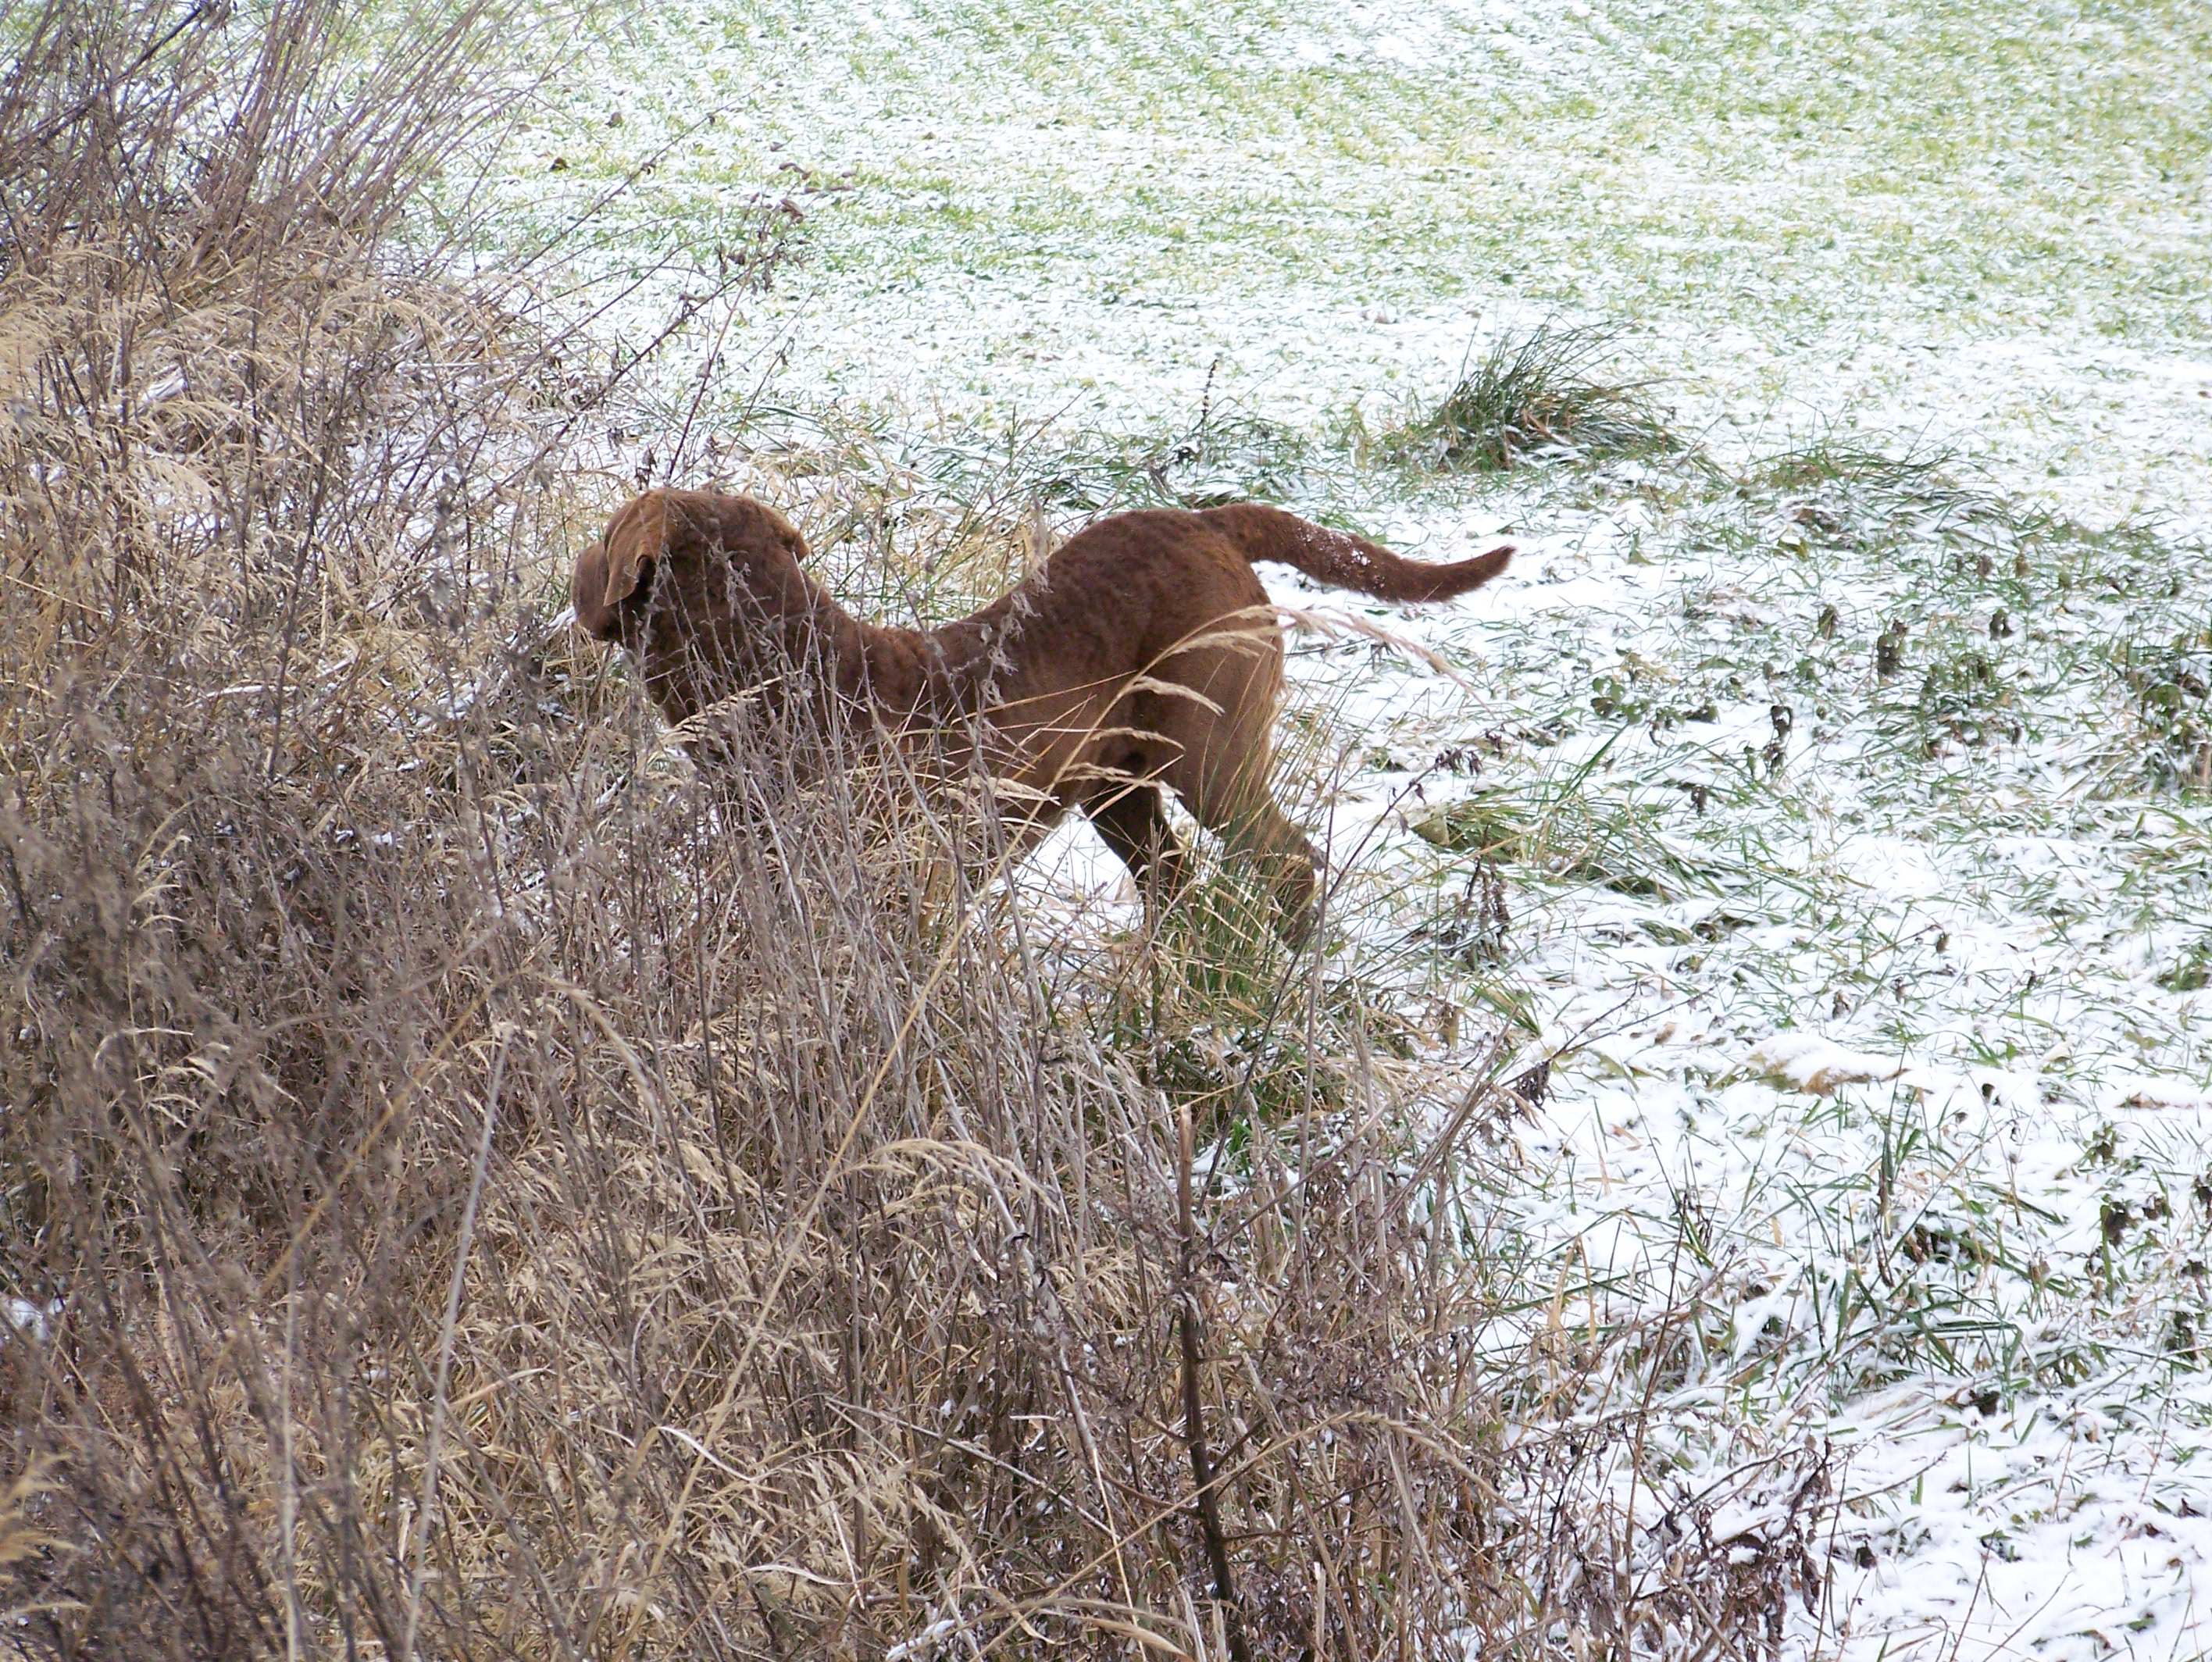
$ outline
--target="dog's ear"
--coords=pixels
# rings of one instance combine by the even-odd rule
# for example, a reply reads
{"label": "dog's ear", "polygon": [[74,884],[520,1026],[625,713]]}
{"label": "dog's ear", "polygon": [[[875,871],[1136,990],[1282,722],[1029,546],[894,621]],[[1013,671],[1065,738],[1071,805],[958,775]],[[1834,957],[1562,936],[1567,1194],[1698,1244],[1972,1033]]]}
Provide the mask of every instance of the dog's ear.
{"label": "dog's ear", "polygon": [[647,579],[650,566],[666,553],[668,512],[665,494],[655,490],[634,499],[617,512],[604,537],[590,544],[579,559],[572,581],[572,603],[578,624],[594,638],[609,640],[618,638],[618,610]]}
{"label": "dog's ear", "polygon": [[652,564],[665,554],[669,538],[667,493],[655,489],[637,496],[617,513],[605,538],[605,575],[598,606],[610,613],[636,591]]}

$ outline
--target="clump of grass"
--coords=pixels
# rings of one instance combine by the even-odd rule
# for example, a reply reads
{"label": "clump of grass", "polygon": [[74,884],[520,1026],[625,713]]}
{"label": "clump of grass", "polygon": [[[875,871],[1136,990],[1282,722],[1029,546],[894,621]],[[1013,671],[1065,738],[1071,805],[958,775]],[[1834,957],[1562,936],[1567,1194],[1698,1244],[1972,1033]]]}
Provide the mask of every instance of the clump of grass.
{"label": "clump of grass", "polygon": [[1032,462],[1030,488],[1055,507],[1087,514],[1150,507],[1203,508],[1246,500],[1293,500],[1309,489],[1317,463],[1315,444],[1295,429],[1209,394],[1190,425],[1166,431],[1082,438],[1039,451]]}
{"label": "clump of grass", "polygon": [[1782,542],[1802,553],[1850,545],[1905,565],[1944,586],[2000,587],[2024,584],[2048,549],[2078,535],[2078,528],[1974,480],[1954,452],[1911,441],[1894,447],[1849,434],[1826,433],[1750,464],[1731,483],[1735,498],[1778,513],[1784,523]]}
{"label": "clump of grass", "polygon": [[1676,443],[1643,397],[1641,385],[1611,380],[1602,373],[1617,344],[1617,331],[1595,325],[1564,327],[1547,325],[1522,334],[1500,334],[1435,408],[1383,433],[1379,442],[1382,455],[1402,464],[1437,472],[1504,471],[1524,461],[1548,456],[1594,458],[1660,452],[1677,448]]}
{"label": "clump of grass", "polygon": [[1958,459],[1949,450],[1907,447],[1902,453],[1855,438],[1827,434],[1757,461],[1746,472],[1745,483],[1751,488],[1784,493],[1835,488],[1863,496],[1911,497],[1948,501],[1961,497],[1962,488],[1949,474]]}
{"label": "clump of grass", "polygon": [[1628,895],[1669,901],[1705,886],[1707,876],[1696,862],[1657,834],[1656,825],[1674,804],[1663,798],[1598,789],[1590,783],[1591,768],[1577,768],[1558,776],[1538,776],[1494,786],[1430,810],[1413,821],[1411,828],[1431,846],[1456,855],[1527,870],[1559,881],[1592,884]]}
{"label": "clump of grass", "polygon": [[2124,716],[2114,722],[2104,749],[2106,789],[2148,786],[2155,792],[2199,794],[2212,791],[2212,632],[2201,602],[2173,576],[2202,564],[2202,546],[2160,547],[2154,543],[2128,548],[2123,558],[2089,567],[2097,579],[2086,585],[2087,600],[2124,609],[2125,626],[2099,644],[2090,658],[2104,671],[2110,695],[2124,701]]}

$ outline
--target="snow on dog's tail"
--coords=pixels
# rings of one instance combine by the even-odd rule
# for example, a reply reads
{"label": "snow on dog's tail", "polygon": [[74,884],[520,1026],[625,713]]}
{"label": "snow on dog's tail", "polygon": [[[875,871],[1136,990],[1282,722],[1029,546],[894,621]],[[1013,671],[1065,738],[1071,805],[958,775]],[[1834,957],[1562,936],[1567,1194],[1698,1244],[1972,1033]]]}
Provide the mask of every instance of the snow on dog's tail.
{"label": "snow on dog's tail", "polygon": [[1267,561],[1287,565],[1322,584],[1394,602],[1423,602],[1449,598],[1484,585],[1506,568],[1514,550],[1507,544],[1462,561],[1437,565],[1410,561],[1366,539],[1310,523],[1273,506],[1248,502],[1204,510],[1201,517],[1227,537],[1249,561]]}

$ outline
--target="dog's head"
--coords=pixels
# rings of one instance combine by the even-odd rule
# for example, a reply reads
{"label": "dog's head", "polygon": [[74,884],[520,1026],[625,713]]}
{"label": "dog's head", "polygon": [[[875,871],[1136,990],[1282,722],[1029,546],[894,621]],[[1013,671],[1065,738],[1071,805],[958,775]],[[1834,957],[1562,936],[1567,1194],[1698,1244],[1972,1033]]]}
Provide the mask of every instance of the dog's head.
{"label": "dog's head", "polygon": [[603,537],[584,550],[574,573],[573,597],[578,623],[594,637],[642,650],[650,640],[650,622],[661,616],[697,626],[742,605],[770,613],[808,608],[812,587],[799,567],[808,550],[798,530],[775,510],[752,498],[661,488],[645,492],[618,508]]}
{"label": "dog's head", "polygon": [[663,488],[648,491],[624,504],[578,561],[571,591],[578,625],[598,640],[618,642],[640,660],[650,694],[670,721],[681,722],[716,700],[781,671],[795,658],[838,654],[841,632],[853,624],[800,567],[808,550],[798,530],[774,509],[749,497]]}

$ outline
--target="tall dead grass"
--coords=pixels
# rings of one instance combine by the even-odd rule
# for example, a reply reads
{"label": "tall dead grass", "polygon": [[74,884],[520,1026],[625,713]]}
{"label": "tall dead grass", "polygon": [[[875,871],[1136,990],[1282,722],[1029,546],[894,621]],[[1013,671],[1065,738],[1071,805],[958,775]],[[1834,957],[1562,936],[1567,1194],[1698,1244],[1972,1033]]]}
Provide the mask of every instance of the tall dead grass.
{"label": "tall dead grass", "polygon": [[12,64],[0,102],[9,239],[0,256],[0,1197],[7,1295],[33,1313],[0,1344],[0,1585],[18,1651],[76,1657],[1381,1656],[1756,1649],[1802,1562],[1802,1507],[1755,1552],[1680,1520],[1646,1540],[1616,1496],[1638,1454],[1610,1409],[1547,1425],[1589,1382],[1553,1350],[1547,1385],[1499,1368],[1500,1304],[1478,1268],[1498,1098],[1481,1070],[1446,1082],[1375,1062],[1358,1010],[1286,976],[1269,1010],[1300,1046],[1251,1044],[1239,1091],[1188,1089],[1140,1038],[1164,951],[1237,952],[1219,930],[1094,961],[1057,953],[1000,885],[942,894],[944,829],[910,799],[734,711],[749,766],[718,786],[673,758],[617,670],[549,627],[574,529],[605,512],[607,487],[575,461],[577,419],[619,393],[514,277],[470,278],[421,240],[411,196],[501,108],[477,66],[504,21],[483,5],[368,36],[342,4],[285,0],[263,11],[29,0],[0,8]]}

